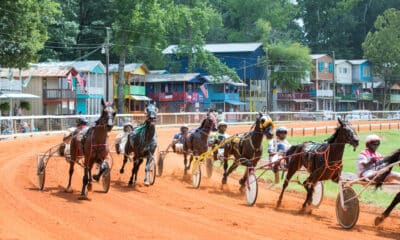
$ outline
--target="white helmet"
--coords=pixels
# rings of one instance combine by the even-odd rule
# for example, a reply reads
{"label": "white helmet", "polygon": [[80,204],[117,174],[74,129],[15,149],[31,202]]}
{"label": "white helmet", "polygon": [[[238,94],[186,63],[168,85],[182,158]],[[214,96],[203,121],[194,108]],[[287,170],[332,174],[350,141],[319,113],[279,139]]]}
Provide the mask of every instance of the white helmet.
{"label": "white helmet", "polygon": [[367,144],[371,142],[377,141],[381,141],[381,139],[378,135],[374,134],[370,135],[369,134],[366,138],[365,143]]}
{"label": "white helmet", "polygon": [[287,128],[283,126],[279,126],[276,130],[276,134],[283,133],[287,133]]}
{"label": "white helmet", "polygon": [[217,126],[217,127],[224,126],[228,126],[226,122],[224,121],[220,121]]}

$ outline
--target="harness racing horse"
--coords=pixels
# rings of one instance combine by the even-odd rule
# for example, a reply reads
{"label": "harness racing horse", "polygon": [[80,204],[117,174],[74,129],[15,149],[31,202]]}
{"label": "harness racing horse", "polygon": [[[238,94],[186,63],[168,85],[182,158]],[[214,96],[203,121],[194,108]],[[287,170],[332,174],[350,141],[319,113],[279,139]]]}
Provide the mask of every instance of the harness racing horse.
{"label": "harness racing horse", "polygon": [[[184,137],[183,151],[184,155],[184,172],[185,176],[190,167],[193,159],[193,156],[199,156],[208,150],[208,137],[211,131],[216,131],[216,118],[213,112],[208,112],[206,118],[202,122],[199,128],[192,131]],[[189,164],[187,160],[187,155],[191,152],[189,162]]]}
{"label": "harness racing horse", "polygon": [[[379,225],[385,218],[389,216],[391,212],[394,208],[400,201],[400,191],[399,191],[391,203],[383,213],[375,219],[375,225]],[[383,167],[394,163],[400,161],[400,149],[398,149],[392,154],[382,159],[383,164],[382,162]],[[386,178],[390,173],[392,169],[392,166],[388,171],[384,172],[381,176],[377,177],[376,182],[377,182],[376,187],[377,188],[381,186]]]}
{"label": "harness racing horse", "polygon": [[71,141],[70,151],[71,157],[69,173],[69,180],[67,188],[67,191],[71,191],[71,180],[74,170],[74,166],[80,156],[84,155],[84,161],[83,165],[84,169],[83,184],[81,192],[80,199],[87,199],[87,191],[91,191],[92,187],[91,178],[92,180],[92,173],[91,173],[94,163],[100,164],[99,173],[93,176],[93,177],[97,182],[103,173],[110,168],[105,160],[109,153],[108,142],[108,133],[113,128],[114,120],[116,113],[113,108],[113,103],[105,103],[103,99],[101,100],[102,108],[102,112],[100,117],[96,122],[94,126],[89,127],[83,136],[80,134],[74,135]]}
{"label": "harness racing horse", "polygon": [[[338,183],[342,168],[342,160],[345,144],[350,144],[355,150],[359,143],[359,140],[354,130],[350,124],[338,118],[339,125],[336,129],[334,134],[323,143],[305,142],[301,144],[291,146],[286,153],[288,160],[287,173],[280,196],[277,203],[278,208],[281,204],[282,198],[285,190],[292,176],[303,166],[305,167],[310,174],[303,184],[307,192],[307,197],[302,207],[302,211],[305,212],[312,201],[312,197],[314,186],[318,181],[331,179],[333,181]],[[310,208],[308,212],[312,212]]]}
{"label": "harness racing horse", "polygon": [[[274,125],[271,118],[260,112],[259,113],[253,126],[254,130],[246,133],[241,136],[236,140],[235,139],[231,142],[225,144],[224,149],[224,172],[222,180],[222,184],[227,184],[227,177],[241,164],[248,166],[246,167],[256,166],[261,157],[262,153],[262,142],[264,135],[269,139],[272,139],[273,133]],[[242,190],[244,186],[247,178],[247,170],[243,177],[239,181]],[[230,154],[234,155],[235,160],[228,170],[228,162]]]}
{"label": "harness racing horse", "polygon": [[120,170],[120,173],[124,173],[124,168],[126,163],[129,156],[133,151],[134,154],[133,159],[133,163],[132,174],[129,181],[128,186],[134,186],[137,180],[137,175],[139,168],[143,161],[144,156],[147,160],[146,163],[144,184],[147,186],[151,184],[150,183],[148,177],[148,173],[150,169],[150,165],[151,161],[154,161],[154,153],[156,149],[157,145],[157,137],[155,129],[155,123],[157,119],[157,115],[158,109],[152,104],[148,104],[145,110],[146,114],[146,119],[143,125],[136,128],[130,133],[128,137],[128,141],[125,146],[125,152],[123,160],[123,164]]}

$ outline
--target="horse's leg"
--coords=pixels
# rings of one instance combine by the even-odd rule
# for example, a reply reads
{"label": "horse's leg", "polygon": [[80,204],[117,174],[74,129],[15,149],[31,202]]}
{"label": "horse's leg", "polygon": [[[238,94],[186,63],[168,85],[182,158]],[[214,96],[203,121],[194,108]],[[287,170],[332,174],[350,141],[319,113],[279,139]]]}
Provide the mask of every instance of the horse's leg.
{"label": "horse's leg", "polygon": [[135,169],[138,163],[138,159],[135,157],[134,156],[133,161],[132,174],[129,181],[128,185],[130,186],[134,185],[133,178],[134,180]]}
{"label": "horse's leg", "polygon": [[400,191],[395,197],[389,206],[381,215],[381,216],[376,217],[375,221],[375,225],[379,225],[385,218],[389,216],[391,212],[394,208],[400,201]]}
{"label": "horse's leg", "polygon": [[227,172],[224,172],[222,183],[225,184],[226,184],[227,180],[227,178],[239,165],[239,161],[235,159],[234,163],[231,165]]}
{"label": "horse's leg", "polygon": [[185,151],[184,153],[184,175],[188,174],[187,173],[187,155]]}
{"label": "horse's leg", "polygon": [[89,173],[88,169],[84,168],[83,184],[80,197],[78,198],[81,199],[87,199],[86,192],[87,191],[86,187],[88,184],[89,180],[88,175]]}
{"label": "horse's leg", "polygon": [[306,188],[307,194],[306,198],[302,206],[301,212],[307,213],[311,213],[311,209],[309,209],[310,205],[312,201],[312,195],[314,190],[314,186],[315,184],[311,177],[312,176],[308,177],[304,183],[304,187]]}
{"label": "horse's leg", "polygon": [[153,154],[149,153],[146,159],[145,172],[144,184],[145,186],[149,186],[150,184],[149,180],[148,179],[148,175],[150,168],[150,163],[152,160],[152,155]]}
{"label": "horse's leg", "polygon": [[94,174],[93,177],[93,178],[95,181],[99,181],[99,180],[101,176],[108,167],[108,165],[106,161],[104,160],[106,159],[103,159],[101,164],[100,165],[98,174]]}
{"label": "horse's leg", "polygon": [[69,176],[68,185],[66,189],[66,192],[72,192],[71,181],[72,181],[72,177],[74,170],[74,164],[75,164],[72,160],[70,163],[69,174]]}
{"label": "horse's leg", "polygon": [[287,172],[286,177],[284,181],[283,187],[281,192],[277,203],[277,207],[280,207],[282,201],[283,195],[290,181],[290,180],[293,176],[298,170],[301,166],[300,161],[301,160],[298,157],[292,158],[287,167]]}
{"label": "horse's leg", "polygon": [[130,145],[130,140],[128,140],[125,145],[125,148],[123,154],[123,163],[121,169],[120,168],[120,173],[123,174],[124,172],[124,168],[126,163],[128,159],[128,157],[130,153],[131,152],[129,147]]}
{"label": "horse's leg", "polygon": [[92,166],[94,165],[91,165],[88,169],[88,185],[87,187],[88,191],[92,191],[92,174],[91,170],[92,172]]}
{"label": "horse's leg", "polygon": [[228,167],[228,157],[224,156],[223,164],[224,172],[222,180],[222,184],[226,184],[227,180],[227,175],[226,175]]}
{"label": "horse's leg", "polygon": [[140,166],[142,164],[143,160],[143,158],[140,158],[138,163],[135,165],[135,170],[134,181],[136,184],[137,180],[137,177]]}

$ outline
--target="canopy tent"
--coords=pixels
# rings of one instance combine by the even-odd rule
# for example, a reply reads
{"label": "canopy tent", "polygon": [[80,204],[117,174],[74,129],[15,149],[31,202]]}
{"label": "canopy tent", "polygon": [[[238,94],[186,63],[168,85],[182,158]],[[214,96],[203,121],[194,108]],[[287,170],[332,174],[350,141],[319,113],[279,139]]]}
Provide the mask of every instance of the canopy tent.
{"label": "canopy tent", "polygon": [[[10,104],[9,114],[10,118],[12,116],[13,108],[13,100],[16,99],[25,99],[23,100],[30,99],[39,99],[40,97],[36,95],[25,93],[6,93],[0,92],[0,100],[7,99],[9,100]],[[12,120],[11,123],[11,129],[14,129],[13,122]]]}
{"label": "canopy tent", "polygon": [[226,103],[238,106],[241,105],[246,105],[246,103],[244,102],[239,101],[235,100],[225,100]]}
{"label": "canopy tent", "polygon": [[138,101],[151,101],[152,99],[146,96],[138,95],[130,95],[130,99]]}

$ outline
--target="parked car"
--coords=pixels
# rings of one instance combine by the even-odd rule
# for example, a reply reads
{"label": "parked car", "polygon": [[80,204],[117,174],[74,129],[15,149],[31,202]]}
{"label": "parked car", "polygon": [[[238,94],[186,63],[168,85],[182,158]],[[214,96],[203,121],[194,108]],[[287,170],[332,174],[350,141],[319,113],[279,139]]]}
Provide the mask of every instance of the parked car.
{"label": "parked car", "polygon": [[400,112],[392,112],[388,114],[387,117],[389,119],[400,119]]}

